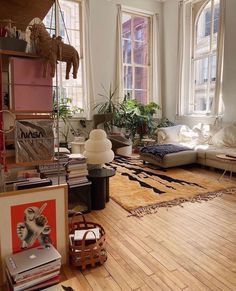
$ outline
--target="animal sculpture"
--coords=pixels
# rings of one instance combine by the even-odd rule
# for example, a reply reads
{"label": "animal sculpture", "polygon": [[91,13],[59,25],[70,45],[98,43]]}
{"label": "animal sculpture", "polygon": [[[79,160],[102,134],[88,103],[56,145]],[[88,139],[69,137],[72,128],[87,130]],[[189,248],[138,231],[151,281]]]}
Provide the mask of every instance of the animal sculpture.
{"label": "animal sculpture", "polygon": [[36,49],[36,53],[40,56],[45,60],[44,73],[45,78],[47,73],[49,63],[51,67],[51,76],[53,77],[55,76],[55,72],[57,61],[66,62],[66,79],[69,79],[69,73],[73,64],[73,78],[76,79],[79,66],[79,55],[76,49],[72,46],[64,43],[60,36],[56,37],[51,37],[47,31],[45,26],[43,23],[37,24],[34,24],[29,28],[31,32],[30,39],[34,42]]}

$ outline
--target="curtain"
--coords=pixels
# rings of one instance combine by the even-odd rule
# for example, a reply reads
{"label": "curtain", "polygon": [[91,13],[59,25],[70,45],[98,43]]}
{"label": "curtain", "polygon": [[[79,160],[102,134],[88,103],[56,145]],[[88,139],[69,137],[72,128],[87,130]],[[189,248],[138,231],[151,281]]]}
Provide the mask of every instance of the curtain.
{"label": "curtain", "polygon": [[94,105],[95,101],[94,94],[94,83],[93,79],[92,58],[91,53],[90,24],[89,0],[82,0],[81,4],[82,6],[82,52],[81,59],[83,74],[83,81],[82,79],[83,85],[83,102],[85,109],[86,118],[91,120],[92,116],[92,109]]}
{"label": "curtain", "polygon": [[224,44],[225,24],[225,0],[221,0],[220,3],[220,18],[219,23],[220,21],[218,36],[218,46],[217,63],[216,80],[217,80],[216,84],[215,93],[215,106],[214,110],[217,116],[218,115],[223,114],[222,92],[223,72],[223,66],[224,48]]}
{"label": "curtain", "polygon": [[121,5],[118,4],[117,7],[118,11],[117,12],[117,27],[116,38],[117,36],[116,45],[116,63],[117,61],[116,68],[116,81],[117,87],[116,101],[122,101],[124,97],[123,94],[123,61],[122,42],[122,12]]}
{"label": "curtain", "polygon": [[177,105],[176,112],[177,116],[180,116],[184,114],[183,103],[182,101],[183,91],[184,69],[183,71],[184,63],[184,53],[185,33],[185,20],[184,5],[183,1],[179,1],[178,12],[178,43],[177,64],[177,69],[178,67],[177,76],[177,91],[176,89],[177,95]]}
{"label": "curtain", "polygon": [[[152,65],[151,76],[151,89],[150,91],[151,101],[155,102],[161,106],[159,107],[162,107],[161,88],[161,76],[160,72],[161,72],[160,51],[160,41],[159,22],[159,18],[158,14],[154,14],[152,17],[152,40],[151,55],[152,59],[151,61]],[[157,117],[160,118],[162,117],[162,109],[157,112]]]}

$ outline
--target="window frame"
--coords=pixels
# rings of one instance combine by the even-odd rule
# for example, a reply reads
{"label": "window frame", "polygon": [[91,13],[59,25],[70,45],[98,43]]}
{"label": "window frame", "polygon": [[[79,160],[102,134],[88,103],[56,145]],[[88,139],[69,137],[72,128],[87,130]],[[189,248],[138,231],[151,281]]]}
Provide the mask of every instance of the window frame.
{"label": "window frame", "polygon": [[177,99],[176,116],[185,116],[191,118],[197,117],[202,118],[206,117],[208,118],[221,115],[223,114],[222,88],[224,51],[224,26],[225,22],[224,18],[225,4],[225,0],[220,0],[219,22],[217,44],[217,50],[218,54],[216,60],[216,72],[215,93],[211,112],[193,112],[193,95],[191,83],[193,79],[192,57],[193,51],[193,34],[196,17],[204,8],[209,2],[209,0],[186,0],[184,1],[180,1],[179,10],[178,35],[178,63],[177,86]]}
{"label": "window frame", "polygon": [[[190,90],[188,114],[192,115],[196,114],[197,115],[209,115],[207,114],[214,115],[214,108],[213,103],[210,110],[210,98],[211,76],[211,72],[212,66],[210,60],[212,57],[216,56],[216,60],[217,60],[218,48],[218,39],[219,35],[217,35],[217,43],[216,48],[213,48],[213,38],[215,33],[214,30],[214,10],[215,0],[208,0],[202,4],[200,8],[195,17],[192,14],[191,24],[192,22],[192,34],[191,61],[191,65],[190,72],[191,70],[190,86]],[[208,61],[207,82],[207,97],[206,110],[194,110],[194,106],[195,96],[194,92],[195,90],[195,67],[194,62],[205,59],[209,60]],[[209,51],[200,55],[201,56],[196,56],[197,42],[197,36],[198,22],[204,10],[209,3],[211,3],[210,12],[211,10],[211,25],[209,37],[210,39],[209,43],[210,47]],[[216,99],[216,86],[215,84],[214,96],[212,104]],[[221,22],[219,17],[219,26],[220,28]],[[218,29],[217,33],[219,33],[219,27]],[[217,61],[215,65],[217,66]],[[215,80],[216,85],[217,80]]]}
{"label": "window frame", "polygon": [[[135,100],[135,92],[139,91],[140,92],[147,92],[146,104],[150,103],[151,97],[151,90],[152,82],[151,78],[152,66],[151,58],[152,60],[152,48],[151,50],[152,44],[152,15],[147,14],[138,12],[139,11],[135,11],[125,10],[126,9],[122,10],[122,17],[124,13],[125,14],[131,16],[131,39],[125,38],[123,36],[123,28],[121,25],[121,34],[122,52],[123,55],[123,41],[126,40],[131,40],[131,63],[127,63],[123,61],[122,60],[123,80],[123,87],[122,89],[124,96],[129,92],[132,91],[131,98]],[[148,58],[147,63],[146,65],[140,64],[136,64],[134,61],[134,44],[140,42],[137,40],[135,40],[134,34],[133,23],[134,17],[138,17],[145,18],[148,20],[148,40],[145,44],[149,45],[148,46]],[[146,68],[147,70],[147,89],[136,89],[135,86],[135,69],[138,68]],[[125,88],[125,76],[124,71],[125,73],[125,67],[130,68],[131,66],[132,70],[132,88]]]}

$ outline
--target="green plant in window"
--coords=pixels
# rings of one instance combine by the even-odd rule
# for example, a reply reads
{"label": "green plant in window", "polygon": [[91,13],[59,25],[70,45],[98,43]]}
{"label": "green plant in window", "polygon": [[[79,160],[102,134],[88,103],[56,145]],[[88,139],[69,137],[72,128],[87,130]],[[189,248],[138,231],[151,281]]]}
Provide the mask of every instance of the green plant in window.
{"label": "green plant in window", "polygon": [[125,128],[128,133],[129,131],[131,139],[133,140],[136,134],[139,134],[140,139],[142,139],[144,135],[151,135],[155,127],[154,120],[153,116],[160,107],[157,103],[151,102],[147,104],[143,104],[134,99],[130,99],[130,95],[128,93],[124,99],[119,108],[120,108],[115,117],[115,126]]}
{"label": "green plant in window", "polygon": [[81,113],[85,110],[75,105],[72,106],[72,99],[67,97],[64,97],[59,100],[59,104],[57,104],[56,100],[54,103],[54,115],[58,116],[63,122],[63,126],[62,130],[59,129],[60,134],[63,136],[65,144],[68,144],[68,138],[70,131],[72,134],[76,133],[76,131],[73,127],[70,121],[70,119],[77,113]]}

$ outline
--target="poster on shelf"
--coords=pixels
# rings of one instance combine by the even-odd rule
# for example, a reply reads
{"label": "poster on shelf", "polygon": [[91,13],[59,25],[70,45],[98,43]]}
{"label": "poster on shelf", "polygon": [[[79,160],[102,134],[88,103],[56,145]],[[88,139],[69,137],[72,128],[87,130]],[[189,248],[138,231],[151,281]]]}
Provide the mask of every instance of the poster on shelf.
{"label": "poster on shelf", "polygon": [[52,160],[54,155],[54,143],[53,124],[53,120],[49,119],[35,119],[33,120],[20,120],[16,121],[15,140],[16,162],[30,162],[46,160]]}
{"label": "poster on shelf", "polygon": [[67,185],[61,185],[57,186],[50,186],[38,188],[23,190],[7,192],[0,196],[1,227],[0,228],[0,286],[5,282],[4,269],[3,267],[4,257],[15,252],[23,251],[25,249],[40,245],[43,247],[46,241],[51,241],[61,255],[62,257],[62,264],[67,263],[68,235],[68,218],[67,214],[68,206],[68,200]]}

